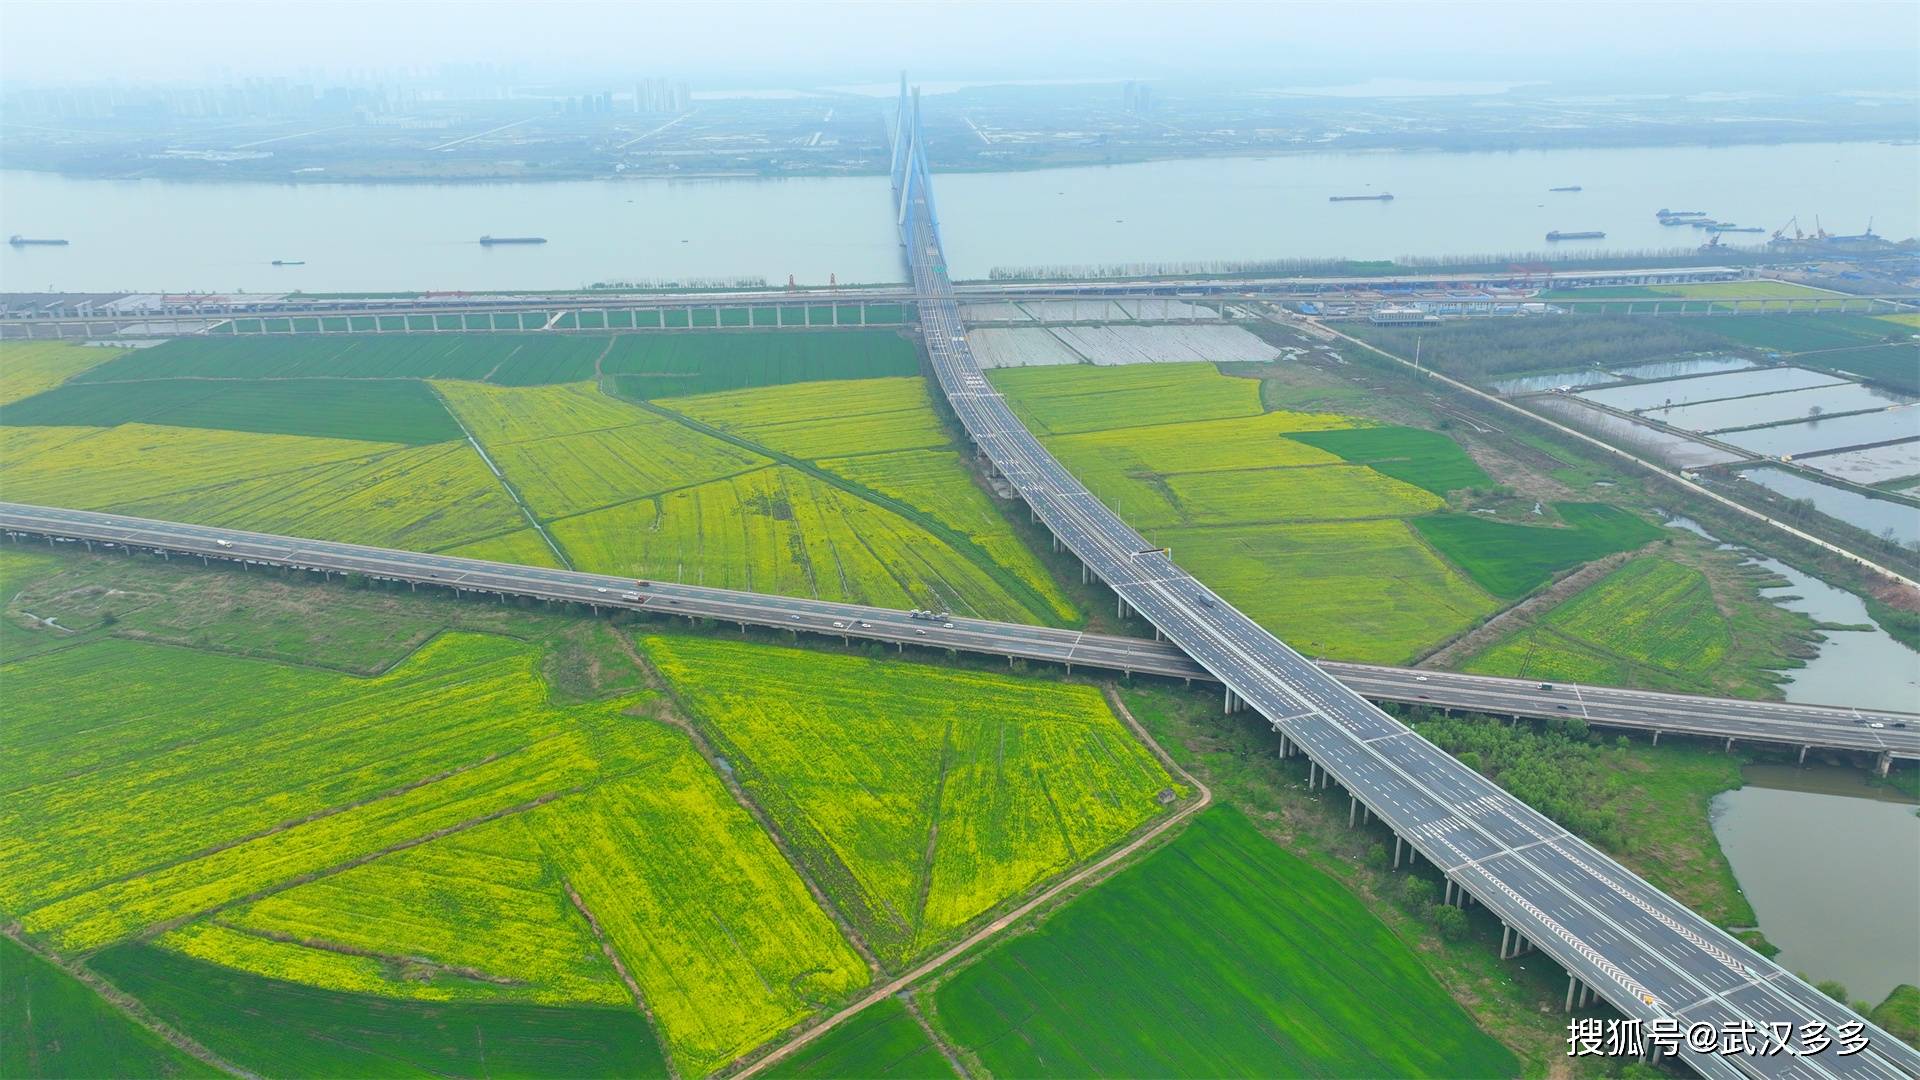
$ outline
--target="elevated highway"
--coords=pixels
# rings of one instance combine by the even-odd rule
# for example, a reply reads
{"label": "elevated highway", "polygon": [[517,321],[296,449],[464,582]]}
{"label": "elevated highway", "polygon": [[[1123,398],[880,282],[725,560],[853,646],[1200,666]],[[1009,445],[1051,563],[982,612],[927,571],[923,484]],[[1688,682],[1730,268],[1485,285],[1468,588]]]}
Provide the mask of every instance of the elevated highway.
{"label": "elevated highway", "polygon": [[[981,455],[1016,488],[1035,514],[1118,598],[1224,683],[1228,707],[1254,708],[1271,724],[1284,753],[1303,753],[1316,786],[1338,782],[1350,796],[1352,810],[1379,818],[1396,836],[1396,859],[1408,845],[1445,875],[1447,901],[1486,907],[1503,924],[1503,956],[1517,934],[1522,948],[1537,947],[1569,972],[1567,1007],[1596,993],[1626,1017],[1644,1024],[1751,1034],[1725,1051],[1683,1043],[1677,1052],[1701,1076],[1894,1078],[1920,1076],[1920,1054],[1757,953],[1401,724],[1280,641],[1170,560],[1085,489],[1024,427],[983,375],[968,347],[956,296],[947,274],[916,107],[902,96],[894,173],[896,212],[930,362],[944,394]],[[1867,1036],[1867,1045],[1848,1054],[1820,1037],[1841,1027]]]}
{"label": "elevated highway", "polygon": [[[0,502],[0,533],[16,542],[78,543],[99,551],[144,551],[174,557],[364,577],[419,586],[715,620],[855,640],[948,649],[982,655],[1210,683],[1216,678],[1169,642],[957,617],[919,620],[900,610],[656,581],[641,590],[633,579],[50,507]],[[1757,702],[1574,684],[1562,684],[1320,660],[1320,667],[1370,699],[1531,718],[1582,718],[1597,726],[1884,755],[1889,759],[1920,760],[1920,714],[1777,702]]]}
{"label": "elevated highway", "polygon": [[[309,297],[286,295],[221,297],[103,296],[74,301],[59,294],[0,294],[0,338],[26,340],[153,338],[199,335],[277,336],[350,333],[651,332],[698,329],[749,330],[897,326],[911,322],[912,289],[898,286],[858,286],[831,289],[712,291],[686,293],[452,294],[391,298]],[[1115,322],[1192,322],[1257,317],[1250,304],[1287,304],[1318,317],[1413,322],[1431,319],[1589,313],[1676,316],[1909,312],[1920,308],[1920,295],[1809,295],[1790,299],[1578,298],[1535,299],[1537,289],[1561,284],[1548,279],[1529,285],[1455,283],[1444,278],[1244,279],[978,284],[954,288],[961,301],[1003,311],[1006,317],[974,319],[975,325],[1028,326]],[[1619,279],[1685,277],[1685,271],[1636,273]],[[1023,313],[1007,305],[1029,305]]]}

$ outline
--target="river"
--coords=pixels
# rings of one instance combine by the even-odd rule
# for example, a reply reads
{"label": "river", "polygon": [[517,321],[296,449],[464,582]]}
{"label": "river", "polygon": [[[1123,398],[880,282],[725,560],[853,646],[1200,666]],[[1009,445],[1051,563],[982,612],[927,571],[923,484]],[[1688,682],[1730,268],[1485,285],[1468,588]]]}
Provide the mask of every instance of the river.
{"label": "river", "polygon": [[[1779,576],[1787,584],[1761,589],[1761,595],[1785,608],[1805,614],[1818,622],[1866,629],[1825,630],[1816,655],[1797,668],[1785,670],[1782,694],[1790,702],[1913,712],[1920,701],[1920,655],[1887,633],[1872,617],[1860,597],[1815,578],[1777,560],[1748,553],[1749,563]],[[1690,518],[1674,515],[1667,520],[1668,527],[1682,528],[1719,544],[1719,540]],[[1720,543],[1721,548],[1729,550],[1734,546]]]}
{"label": "river", "polygon": [[[84,180],[0,170],[0,234],[66,238],[69,247],[0,248],[0,287],[9,290],[458,290],[572,288],[600,281],[674,281],[751,276],[813,284],[901,280],[885,178],[675,179],[489,184],[295,184]],[[1479,152],[1303,153],[1276,157],[1188,159],[1107,167],[941,175],[935,183],[954,276],[983,278],[995,267],[1318,257],[1383,258],[1543,250],[1547,230],[1605,230],[1606,241],[1562,246],[1588,250],[1692,246],[1705,238],[1694,229],[1659,227],[1655,209],[1696,209],[1770,230],[1795,215],[1810,229],[1815,215],[1834,231],[1857,232],[1872,218],[1877,232],[1896,238],[1920,234],[1920,145],[1819,144]],[[545,245],[482,248],[482,234],[544,236]],[[1329,195],[1391,191],[1394,202],[1328,203]],[[1578,184],[1578,193],[1548,193],[1548,187]]]}
{"label": "river", "polygon": [[1860,769],[1755,765],[1744,770],[1746,786],[1716,797],[1712,810],[1713,829],[1768,940],[1781,949],[1777,962],[1814,980],[1838,980],[1854,998],[1876,1004],[1898,983],[1920,984],[1920,821],[1914,804],[1866,781]]}

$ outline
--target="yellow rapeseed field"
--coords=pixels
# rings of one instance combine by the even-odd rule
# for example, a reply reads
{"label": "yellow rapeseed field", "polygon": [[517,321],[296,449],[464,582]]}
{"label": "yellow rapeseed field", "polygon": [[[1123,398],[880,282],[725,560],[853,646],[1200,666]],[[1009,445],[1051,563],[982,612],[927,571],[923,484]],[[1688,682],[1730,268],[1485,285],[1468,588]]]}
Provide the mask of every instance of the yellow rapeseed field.
{"label": "yellow rapeseed field", "polygon": [[973,481],[956,454],[943,450],[910,450],[818,461],[821,467],[928,514],[941,523],[967,536],[994,560],[1043,596],[1059,619],[1073,619],[1074,608],[1028,546],[1008,528],[988,497]]}
{"label": "yellow rapeseed field", "polygon": [[941,446],[950,442],[933,411],[927,382],[918,376],[799,383],[678,398],[666,403],[678,412],[794,457],[809,459]]}
{"label": "yellow rapeseed field", "polygon": [[544,519],[567,516],[729,476],[766,464],[768,459],[707,436],[637,406],[602,395],[592,383],[506,388],[447,382],[434,384],[535,512]]}
{"label": "yellow rapeseed field", "polygon": [[1258,415],[1261,411],[1258,380],[1223,376],[1209,362],[1102,367],[1075,365],[997,369],[989,374],[993,384],[1005,392],[1011,405],[1036,435],[1055,435],[1171,422]]}
{"label": "yellow rapeseed field", "polygon": [[488,447],[495,460],[536,513],[545,519],[575,514],[658,493],[692,486],[768,465],[768,459],[692,431],[670,420],[642,413],[642,421],[622,427]]}
{"label": "yellow rapeseed field", "polygon": [[[753,449],[637,405],[608,397],[589,383],[511,389],[445,381],[435,386],[578,568],[785,594],[946,609],[1020,621],[1074,618],[1074,610],[1033,553],[1016,537],[967,475],[936,418],[924,379],[900,377],[805,383],[673,398],[671,408],[767,451],[806,459],[839,454],[821,467],[912,507],[904,514],[856,488],[839,488],[811,467],[779,466]],[[469,549],[483,557],[510,557],[513,546],[481,544]],[[965,538],[939,533],[942,525]],[[531,548],[523,537],[508,543]]]}
{"label": "yellow rapeseed field", "polygon": [[[564,1003],[631,1004],[631,995],[600,949],[587,923],[567,898],[559,870],[543,856],[539,837],[524,814],[505,818],[413,848],[222,913],[218,924],[253,937],[320,941],[385,958],[409,958],[402,978],[383,977],[348,987],[337,983],[324,965],[314,973],[263,966],[280,956],[283,964],[308,964],[340,952],[306,948],[263,950],[259,957],[210,945],[184,951],[279,978],[320,986],[415,998],[479,998]],[[201,933],[208,923],[188,928]]]}
{"label": "yellow rapeseed field", "polygon": [[560,564],[552,549],[535,529],[528,527],[493,537],[446,549],[443,554],[530,566],[559,568]]}
{"label": "yellow rapeseed field", "polygon": [[1442,508],[1446,502],[1432,493],[1384,475],[1364,465],[1347,464],[1273,469],[1225,470],[1169,476],[1165,481],[1167,491],[1193,524],[1275,521],[1307,521],[1408,516]]}
{"label": "yellow rapeseed field", "polygon": [[91,367],[126,354],[126,349],[78,345],[62,342],[0,342],[0,406],[49,390]]}
{"label": "yellow rapeseed field", "polygon": [[639,409],[602,394],[592,382],[523,387],[505,387],[466,381],[444,380],[430,383],[473,436],[489,447],[565,434],[614,428],[634,423]]}
{"label": "yellow rapeseed field", "polygon": [[10,500],[47,503],[81,509],[114,507],[129,501],[194,490],[249,476],[278,475],[328,463],[361,459],[401,449],[397,444],[295,436],[268,435],[195,428],[127,424],[109,428],[0,428],[0,460]]}
{"label": "yellow rapeseed field", "polygon": [[1402,520],[1232,526],[1156,530],[1154,540],[1171,546],[1175,559],[1254,619],[1309,656],[1394,664],[1500,608],[1501,604],[1479,590],[1423,545]]}
{"label": "yellow rapeseed field", "polygon": [[556,521],[549,528],[580,567],[638,577],[905,608],[933,607],[1019,622],[1031,617],[1020,603],[982,569],[905,517],[849,494],[795,468],[780,466]]}
{"label": "yellow rapeseed field", "polygon": [[[1352,426],[1346,418],[1317,414],[1278,412],[1252,416],[1112,429],[1046,439],[1048,447],[1088,489],[1108,502],[1139,528],[1189,523],[1198,516],[1221,517],[1211,506],[1181,500],[1170,487],[1175,477],[1189,483],[1205,473],[1231,471],[1238,477],[1248,470],[1341,464],[1341,459],[1326,451],[1285,438],[1286,433]],[[1296,474],[1278,473],[1280,481]]]}
{"label": "yellow rapeseed field", "polygon": [[868,982],[868,971],[771,841],[681,734],[654,728],[645,740],[656,755],[647,766],[597,785],[584,795],[544,808],[528,820],[547,857],[581,897],[639,984],[682,1075],[704,1075]]}
{"label": "yellow rapeseed field", "polygon": [[421,550],[436,550],[523,527],[526,521],[471,447],[457,442],[411,447],[363,441],[130,424],[105,429],[9,428],[0,465],[9,499],[92,510],[113,510],[146,517]]}
{"label": "yellow rapeseed field", "polygon": [[634,996],[602,951],[603,940],[633,979],[682,1075],[703,1075],[866,983],[868,970],[750,814],[738,804],[682,731],[629,714],[634,697],[561,708],[550,703],[536,648],[507,639],[448,633],[387,674],[370,679],[106,638],[6,664],[7,687],[20,704],[0,731],[0,784],[36,795],[0,803],[0,912],[54,948],[80,951],[160,930],[159,944],[229,967],[332,989],[429,1000],[465,999],[620,1005]]}
{"label": "yellow rapeseed field", "polygon": [[1173,785],[1163,769],[1114,717],[1094,688],[913,664],[768,648],[715,640],[656,636],[642,646],[704,723],[819,881],[884,962],[901,964],[948,938],[975,916],[1106,847],[1162,809],[1155,795]]}
{"label": "yellow rapeseed field", "polygon": [[1261,410],[1258,381],[1223,375],[1207,363],[1117,368],[1077,366],[1006,369],[992,375],[1016,409],[1049,434],[1042,441],[1087,488],[1193,573],[1262,624],[1313,655],[1386,663],[1402,662],[1501,606],[1437,555],[1405,521],[1446,507],[1444,498],[1367,465],[1354,463],[1290,436],[1352,428],[1366,422],[1335,414]]}
{"label": "yellow rapeseed field", "polygon": [[215,921],[199,921],[168,932],[156,939],[161,946],[205,961],[285,981],[320,987],[338,992],[414,998],[420,1000],[452,1000],[463,995],[447,987],[419,982],[407,987],[410,993],[398,993],[399,986],[387,975],[394,965],[389,959],[306,946],[299,943],[237,930]]}

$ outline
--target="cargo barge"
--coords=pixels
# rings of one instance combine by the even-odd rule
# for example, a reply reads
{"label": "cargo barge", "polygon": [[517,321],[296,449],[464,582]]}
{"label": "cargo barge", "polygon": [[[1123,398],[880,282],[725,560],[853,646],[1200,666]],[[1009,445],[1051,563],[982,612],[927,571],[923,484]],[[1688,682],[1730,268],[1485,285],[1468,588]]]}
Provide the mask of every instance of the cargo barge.
{"label": "cargo barge", "polygon": [[521,236],[509,237],[496,237],[489,235],[483,235],[478,242],[484,246],[511,244],[523,245],[528,244],[543,244],[547,242],[546,238],[542,237]]}
{"label": "cargo barge", "polygon": [[1370,195],[1353,195],[1333,196],[1329,198],[1329,202],[1372,201],[1391,201],[1395,198],[1390,192]]}
{"label": "cargo barge", "polygon": [[1562,186],[1549,188],[1549,192],[1582,192],[1582,186],[1576,185],[1570,186]]}
{"label": "cargo barge", "polygon": [[8,243],[12,246],[18,247],[25,246],[67,246],[70,242],[66,239],[38,238],[31,238],[16,234],[9,238]]}
{"label": "cargo barge", "polygon": [[272,266],[305,266],[305,260],[287,260],[277,259],[272,261]]}
{"label": "cargo barge", "polygon": [[1545,239],[1550,242],[1568,240],[1605,239],[1606,233],[1602,231],[1562,231],[1556,230],[1547,232]]}

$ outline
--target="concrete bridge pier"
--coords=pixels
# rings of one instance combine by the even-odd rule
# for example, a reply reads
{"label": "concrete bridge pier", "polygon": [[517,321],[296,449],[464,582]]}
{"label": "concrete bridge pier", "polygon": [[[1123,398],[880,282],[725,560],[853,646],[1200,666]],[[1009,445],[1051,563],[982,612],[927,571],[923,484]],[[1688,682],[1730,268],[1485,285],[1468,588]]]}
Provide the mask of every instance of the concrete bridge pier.
{"label": "concrete bridge pier", "polygon": [[1798,764],[1804,766],[1810,746],[1804,744],[1800,750],[1798,757]]}
{"label": "concrete bridge pier", "polygon": [[1563,1011],[1568,1012],[1573,1011],[1576,993],[1580,988],[1580,983],[1576,976],[1570,973]]}
{"label": "concrete bridge pier", "polygon": [[1355,827],[1356,823],[1358,807],[1358,802],[1357,797],[1350,795],[1349,829]]}
{"label": "concrete bridge pier", "polygon": [[1403,847],[1403,838],[1396,834],[1395,841],[1393,869],[1398,870],[1401,864]]}
{"label": "concrete bridge pier", "polygon": [[1502,939],[1501,944],[1500,959],[1503,960],[1510,958],[1510,942],[1512,935],[1512,927],[1503,920],[1502,923]]}
{"label": "concrete bridge pier", "polygon": [[1885,778],[1889,773],[1891,761],[1890,751],[1881,751],[1877,757],[1873,772],[1876,777]]}

